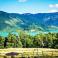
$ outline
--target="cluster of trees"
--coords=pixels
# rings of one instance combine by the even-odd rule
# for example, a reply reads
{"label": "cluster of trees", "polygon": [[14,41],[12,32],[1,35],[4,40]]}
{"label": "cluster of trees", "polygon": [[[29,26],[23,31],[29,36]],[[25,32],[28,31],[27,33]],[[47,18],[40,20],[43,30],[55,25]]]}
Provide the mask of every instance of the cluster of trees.
{"label": "cluster of trees", "polygon": [[0,36],[0,48],[58,48],[58,33],[54,33],[42,34],[43,33],[39,34],[38,34],[34,36],[27,35],[25,32],[20,32],[19,36],[17,36],[13,34],[9,34],[8,37],[4,37]]}

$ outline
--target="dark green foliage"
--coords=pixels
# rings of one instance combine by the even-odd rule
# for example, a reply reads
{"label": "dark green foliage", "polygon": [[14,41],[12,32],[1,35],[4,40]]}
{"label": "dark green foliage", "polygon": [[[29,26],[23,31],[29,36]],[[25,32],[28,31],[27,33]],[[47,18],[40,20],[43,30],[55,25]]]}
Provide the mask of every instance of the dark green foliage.
{"label": "dark green foliage", "polygon": [[0,48],[53,48],[58,49],[58,33],[51,33],[45,34],[41,33],[43,34],[38,34],[34,36],[27,35],[25,32],[26,31],[22,31],[21,33],[21,30],[19,36],[17,36],[13,34],[9,34],[7,38],[6,36],[5,38],[0,36]]}

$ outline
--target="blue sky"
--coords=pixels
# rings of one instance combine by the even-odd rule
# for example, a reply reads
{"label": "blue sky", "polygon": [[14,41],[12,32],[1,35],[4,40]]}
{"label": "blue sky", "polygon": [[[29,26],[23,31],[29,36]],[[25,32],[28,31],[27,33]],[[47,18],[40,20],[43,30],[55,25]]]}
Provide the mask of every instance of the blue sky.
{"label": "blue sky", "polygon": [[0,11],[3,11],[11,13],[43,13],[54,12],[58,12],[58,0],[0,0]]}

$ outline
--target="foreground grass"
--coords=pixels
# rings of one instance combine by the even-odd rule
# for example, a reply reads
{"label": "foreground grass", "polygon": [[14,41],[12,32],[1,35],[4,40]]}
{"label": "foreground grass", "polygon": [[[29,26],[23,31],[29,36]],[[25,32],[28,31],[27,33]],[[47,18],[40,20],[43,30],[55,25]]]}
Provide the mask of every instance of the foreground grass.
{"label": "foreground grass", "polygon": [[51,56],[53,58],[54,57],[58,57],[58,49],[54,49],[42,48],[9,48],[5,49],[0,49],[0,58],[2,57],[6,57],[5,56],[9,58],[12,56],[6,56],[7,53],[13,52],[20,53],[18,55],[14,56],[14,58],[25,57],[32,57],[30,58],[38,57],[39,58],[40,56],[44,57],[48,56],[46,57],[50,57]]}

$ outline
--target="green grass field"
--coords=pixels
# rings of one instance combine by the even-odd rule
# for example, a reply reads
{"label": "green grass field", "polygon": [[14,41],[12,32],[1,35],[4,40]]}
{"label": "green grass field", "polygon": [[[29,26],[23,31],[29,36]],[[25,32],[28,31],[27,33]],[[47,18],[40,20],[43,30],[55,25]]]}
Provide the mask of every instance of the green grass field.
{"label": "green grass field", "polygon": [[[25,58],[23,57],[28,58],[28,57],[31,58],[40,58],[38,57],[43,58],[58,58],[58,49],[54,49],[42,48],[8,48],[6,49],[0,49],[0,58],[21,58],[19,57],[23,58],[21,57]],[[9,52],[13,52],[20,53],[18,55],[14,55],[13,57],[6,55],[7,53],[11,53]]]}

